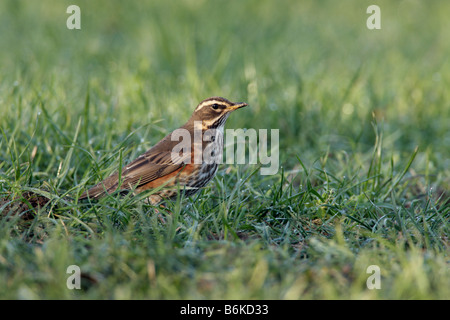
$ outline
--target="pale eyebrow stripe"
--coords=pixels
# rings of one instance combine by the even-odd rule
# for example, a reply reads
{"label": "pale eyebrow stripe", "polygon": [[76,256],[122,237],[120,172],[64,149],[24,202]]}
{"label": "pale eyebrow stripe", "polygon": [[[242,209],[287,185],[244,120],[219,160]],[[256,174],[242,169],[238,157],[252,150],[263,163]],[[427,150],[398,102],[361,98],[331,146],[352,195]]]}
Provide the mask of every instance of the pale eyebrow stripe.
{"label": "pale eyebrow stripe", "polygon": [[217,100],[209,100],[202,102],[196,109],[195,111],[201,110],[204,107],[208,105],[211,105],[215,103],[221,105],[225,104],[224,103],[223,101]]}

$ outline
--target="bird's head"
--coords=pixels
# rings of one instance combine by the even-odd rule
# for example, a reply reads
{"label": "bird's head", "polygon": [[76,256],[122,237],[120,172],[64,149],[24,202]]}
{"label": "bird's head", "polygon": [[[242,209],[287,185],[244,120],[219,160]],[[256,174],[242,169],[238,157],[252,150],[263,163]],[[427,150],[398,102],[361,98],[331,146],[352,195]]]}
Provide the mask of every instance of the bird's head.
{"label": "bird's head", "polygon": [[240,108],[247,106],[249,104],[242,102],[234,103],[224,98],[220,97],[211,97],[200,102],[196,108],[190,120],[191,121],[202,121],[204,127],[209,129],[213,128],[217,128],[223,126],[226,120],[231,112]]}

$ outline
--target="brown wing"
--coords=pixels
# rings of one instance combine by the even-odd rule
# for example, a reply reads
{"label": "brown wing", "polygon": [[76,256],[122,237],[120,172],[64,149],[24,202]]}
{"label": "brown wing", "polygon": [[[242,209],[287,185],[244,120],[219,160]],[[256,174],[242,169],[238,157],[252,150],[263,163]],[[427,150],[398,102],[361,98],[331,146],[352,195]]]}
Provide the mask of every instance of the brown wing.
{"label": "brown wing", "polygon": [[87,191],[82,194],[79,199],[90,198],[99,198],[118,189],[120,183],[120,190],[128,190],[140,187],[156,179],[160,178],[180,169],[191,160],[191,156],[190,152],[185,152],[180,154],[172,153],[174,146],[180,142],[172,141],[170,133],[156,145],[129,164],[122,168],[121,181],[119,181],[119,171],[113,174]]}

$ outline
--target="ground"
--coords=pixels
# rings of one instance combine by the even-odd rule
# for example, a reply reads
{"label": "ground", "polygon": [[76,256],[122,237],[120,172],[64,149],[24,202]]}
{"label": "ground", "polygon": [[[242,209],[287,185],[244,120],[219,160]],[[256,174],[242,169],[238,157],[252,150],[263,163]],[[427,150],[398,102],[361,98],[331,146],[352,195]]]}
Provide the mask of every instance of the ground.
{"label": "ground", "polygon": [[[449,245],[450,130],[450,83],[449,2],[377,1],[381,14],[381,30],[369,30],[366,25],[368,1],[239,1],[223,3],[195,0],[174,3],[132,1],[122,2],[3,0],[0,5],[0,39],[0,280],[0,298],[21,299],[446,299],[450,298]],[[222,164],[215,179],[202,192],[190,198],[168,203],[166,208],[154,208],[136,197],[115,195],[90,204],[76,199],[82,192],[159,141],[167,133],[185,123],[200,100],[215,95],[250,104],[229,117],[226,129],[279,130],[279,171],[273,175],[261,175],[259,164]],[[81,10],[81,30],[68,30],[66,8],[75,3]],[[82,289],[68,289],[71,265],[79,266]]]}

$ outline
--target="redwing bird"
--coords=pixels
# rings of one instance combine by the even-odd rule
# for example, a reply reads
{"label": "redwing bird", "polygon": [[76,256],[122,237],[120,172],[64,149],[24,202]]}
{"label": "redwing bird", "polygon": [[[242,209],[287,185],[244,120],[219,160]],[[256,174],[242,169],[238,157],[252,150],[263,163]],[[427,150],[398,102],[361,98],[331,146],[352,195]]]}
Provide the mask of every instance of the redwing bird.
{"label": "redwing bird", "polygon": [[[158,189],[147,198],[152,204],[156,204],[165,199],[175,199],[180,191],[186,196],[190,196],[196,193],[210,181],[215,175],[223,153],[223,134],[225,122],[232,111],[247,106],[247,103],[234,103],[222,97],[212,97],[201,101],[186,124],[169,134],[146,152],[127,165],[122,168],[121,173],[116,172],[81,195],[78,199],[96,199],[118,190],[131,190],[138,193],[151,189]],[[180,144],[180,137],[183,137],[184,144]]]}

